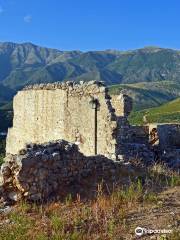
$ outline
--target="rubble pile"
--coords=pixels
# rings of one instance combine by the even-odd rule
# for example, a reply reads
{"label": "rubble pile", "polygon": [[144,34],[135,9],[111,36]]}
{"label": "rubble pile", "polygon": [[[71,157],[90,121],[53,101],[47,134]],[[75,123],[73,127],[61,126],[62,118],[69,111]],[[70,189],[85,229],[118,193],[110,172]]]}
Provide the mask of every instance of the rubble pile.
{"label": "rubble pile", "polygon": [[56,195],[61,194],[64,188],[76,182],[80,182],[84,179],[92,175],[97,175],[101,178],[107,175],[111,175],[113,177],[116,170],[116,163],[102,156],[96,156],[86,157],[81,153],[79,151],[77,145],[68,142],[63,140],[60,140],[40,145],[34,144],[29,144],[26,149],[22,149],[17,155],[6,155],[5,162],[1,167],[0,180],[1,192],[4,198],[15,201],[24,198],[31,201],[41,201],[47,200]]}

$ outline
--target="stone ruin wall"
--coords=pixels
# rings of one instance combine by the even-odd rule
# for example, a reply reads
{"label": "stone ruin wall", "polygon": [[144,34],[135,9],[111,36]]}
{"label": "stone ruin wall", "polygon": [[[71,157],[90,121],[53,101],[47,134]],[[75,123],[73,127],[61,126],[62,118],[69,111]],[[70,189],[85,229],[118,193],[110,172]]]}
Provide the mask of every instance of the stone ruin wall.
{"label": "stone ruin wall", "polygon": [[18,92],[14,99],[14,112],[13,127],[8,131],[6,153],[17,154],[21,149],[26,148],[26,144],[31,143],[43,144],[43,143],[55,140],[63,139],[70,142],[75,143],[79,146],[80,151],[87,156],[95,155],[95,112],[90,103],[93,99],[98,99],[100,107],[97,113],[97,154],[101,154],[114,160],[118,160],[122,161],[139,157],[144,158],[152,159],[153,155],[149,149],[148,142],[149,138],[146,127],[140,127],[130,126],[127,118],[132,109],[132,99],[124,93],[117,96],[109,96],[107,90],[102,83],[93,81],[79,85],[71,82],[54,84],[44,84],[29,86],[22,91]]}
{"label": "stone ruin wall", "polygon": [[[155,156],[154,151],[157,153],[157,149],[151,143],[151,134],[152,126],[131,126],[126,118],[132,110],[132,99],[125,94],[118,95],[109,97],[106,87],[100,82],[92,81],[87,83],[77,84],[71,82],[48,84],[44,84],[29,86],[24,89],[17,94],[14,99],[14,112],[13,127],[8,131],[6,153],[17,154],[21,149],[26,148],[26,144],[31,143],[43,144],[43,143],[61,139],[77,144],[81,152],[87,156],[95,155],[95,112],[90,103],[93,99],[98,99],[100,106],[97,115],[97,154],[101,154],[114,160],[127,161],[139,158],[149,162],[153,161]],[[173,148],[179,155],[180,138],[179,133],[180,125],[165,124],[156,126],[160,144],[157,146],[160,158],[164,157],[162,148],[168,144],[171,153]],[[179,159],[179,157],[174,158]]]}
{"label": "stone ruin wall", "polygon": [[128,95],[121,93],[118,95],[111,95],[111,102],[112,106],[115,110],[115,112],[116,116],[127,117],[130,113],[132,111],[133,103],[131,97],[128,96]]}
{"label": "stone ruin wall", "polygon": [[14,112],[13,127],[8,131],[6,153],[17,154],[19,150],[25,148],[27,143],[38,143],[38,144],[55,140],[62,139],[78,144],[80,151],[86,155],[94,155],[95,143],[95,111],[90,104],[92,98],[98,99],[100,106],[97,116],[97,153],[102,154],[106,156],[110,156],[114,155],[116,146],[116,139],[113,133],[117,126],[116,117],[114,114],[106,88],[100,83],[92,82],[80,85],[69,82],[69,83],[38,85],[31,86],[24,89],[15,96],[13,104]]}
{"label": "stone ruin wall", "polygon": [[5,159],[5,163],[1,166],[0,177],[0,200],[2,196],[7,201],[17,201],[23,199],[30,201],[42,201],[57,200],[60,198],[65,197],[69,193],[75,196],[81,193],[81,197],[85,193],[87,198],[87,194],[96,194],[97,187],[98,183],[102,183],[102,179],[106,182],[111,183],[116,182],[121,175],[121,182],[127,183],[127,179],[129,175],[129,179],[135,175],[135,171],[130,171],[128,166],[123,167],[118,165],[113,161],[101,155],[95,156],[85,156],[78,150],[78,146],[63,140],[59,140],[42,144],[43,145],[32,144],[28,146],[18,155],[8,155]]}
{"label": "stone ruin wall", "polygon": [[16,155],[8,155],[5,162],[1,168],[1,178],[0,180],[2,188],[1,190],[2,194],[5,199],[17,200],[23,198],[25,198],[29,200],[36,201],[48,199],[53,196],[54,193],[61,193],[68,184],[72,184],[77,181],[82,180],[82,175],[85,179],[93,169],[93,164],[95,167],[95,162],[88,160],[87,162],[84,155],[78,151],[77,145],[69,143],[63,140],[58,141],[50,142],[46,144],[41,145],[33,144],[28,145],[25,149],[20,151],[20,154]]}
{"label": "stone ruin wall", "polygon": [[171,168],[175,169],[175,170],[179,171],[180,167],[180,124],[155,124],[155,123],[149,125],[149,131],[150,141],[153,142],[153,151],[154,151],[158,154],[158,158]]}
{"label": "stone ruin wall", "polygon": [[[100,180],[105,179],[115,181],[115,174],[123,180],[123,173],[126,179],[132,171],[131,167],[135,162],[140,160],[142,164],[147,166],[156,160],[163,160],[166,164],[174,169],[180,168],[180,125],[176,124],[170,124],[147,126],[131,126],[126,118],[132,109],[132,100],[126,95],[114,96],[110,98],[105,87],[100,83],[92,82],[81,85],[70,83],[57,84],[37,85],[28,87],[18,93],[14,99],[14,111],[13,128],[9,129],[8,133],[5,163],[1,166],[0,179],[0,194],[4,199],[16,201],[22,198],[32,201],[45,201],[56,195],[62,196],[66,187],[71,194],[78,185],[78,192],[84,184],[86,191],[95,181],[95,176]],[[95,135],[95,111],[90,104],[93,99],[98,99],[100,105],[97,115],[97,153],[102,155],[94,155],[95,143],[94,139]],[[150,144],[150,138],[152,129],[156,129],[159,140],[159,145],[155,146]],[[128,167],[125,172],[125,166]]]}

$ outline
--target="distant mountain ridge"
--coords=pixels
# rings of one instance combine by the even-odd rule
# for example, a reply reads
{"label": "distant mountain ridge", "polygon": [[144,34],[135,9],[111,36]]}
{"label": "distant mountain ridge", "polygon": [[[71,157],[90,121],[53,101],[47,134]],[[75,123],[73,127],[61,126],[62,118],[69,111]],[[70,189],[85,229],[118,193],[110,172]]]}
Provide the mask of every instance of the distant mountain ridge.
{"label": "distant mountain ridge", "polygon": [[[51,70],[49,66],[54,66],[54,64],[59,63],[60,66],[63,66],[63,62],[75,56],[77,57],[81,52],[75,51],[61,51],[53,49],[46,48],[40,47],[30,43],[19,44],[9,43],[0,43],[0,83],[9,87],[15,89],[19,88],[27,84],[35,82],[51,82],[55,77],[55,73],[51,75]],[[62,75],[60,79],[61,81],[63,77],[63,74],[58,74]]]}
{"label": "distant mountain ridge", "polygon": [[93,79],[96,80],[103,80],[107,85],[118,84],[132,84],[144,82],[154,82],[169,81],[180,85],[180,51],[169,49],[165,49],[157,47],[148,47],[140,49],[127,51],[110,50],[100,51],[90,51],[86,52],[76,51],[63,51],[37,46],[31,43],[25,43],[19,44],[8,42],[0,43],[0,102],[8,101],[14,93],[25,85],[37,83],[45,83],[50,82],[71,80],[77,82],[81,80],[88,81]]}

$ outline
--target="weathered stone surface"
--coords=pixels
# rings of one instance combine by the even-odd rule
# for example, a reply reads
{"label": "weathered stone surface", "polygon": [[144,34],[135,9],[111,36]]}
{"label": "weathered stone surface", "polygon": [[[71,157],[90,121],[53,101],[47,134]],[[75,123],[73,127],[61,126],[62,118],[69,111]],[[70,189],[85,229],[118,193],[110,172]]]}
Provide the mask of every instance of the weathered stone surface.
{"label": "weathered stone surface", "polygon": [[[71,82],[35,85],[26,87],[15,96],[13,103],[14,112],[13,127],[8,130],[6,152],[12,154],[23,153],[26,144],[31,143],[41,144],[42,143],[60,139],[64,139],[70,142],[76,143],[79,147],[81,152],[88,156],[95,154],[95,134],[97,134],[97,154],[110,155],[115,153],[116,140],[112,133],[116,127],[116,117],[114,113],[107,90],[104,86],[102,82],[93,81],[83,84],[75,84]],[[90,102],[97,99],[98,103],[97,120],[97,133],[95,133],[95,117],[96,111]],[[112,139],[115,140],[113,144],[108,141]]]}
{"label": "weathered stone surface", "polygon": [[[153,137],[153,142],[149,137],[151,126],[130,126],[128,122],[127,118],[132,108],[132,99],[122,92],[119,96],[114,96],[110,97],[107,89],[102,82],[92,81],[86,83],[82,82],[78,84],[70,82],[47,84],[36,84],[32,86],[28,86],[18,93],[14,99],[14,113],[13,128],[9,129],[7,139],[6,153],[15,154],[25,154],[27,150],[25,149],[27,144],[35,150],[37,144],[42,144],[53,140],[64,139],[77,145],[82,153],[89,156],[96,154],[101,154],[114,160],[118,160],[118,155],[125,156],[125,160],[134,153],[134,157],[136,157],[136,144],[146,144],[145,154],[148,159],[148,152],[150,157],[148,161],[152,159],[151,146],[154,142],[156,137],[160,140],[160,146],[172,145],[177,147],[180,146],[179,125],[175,126],[169,125],[163,125],[159,126],[157,132],[158,136]],[[43,158],[44,162],[48,159],[47,148],[43,153],[39,152],[35,154],[41,158],[45,153],[47,159]],[[97,111],[94,108],[93,104],[94,99],[98,102]],[[135,142],[134,150],[128,150],[128,144],[134,145]],[[144,155],[139,152],[138,155]],[[97,114],[97,122],[96,119],[96,112]]]}
{"label": "weathered stone surface", "polygon": [[176,124],[168,124],[152,126],[131,126],[127,118],[132,108],[132,99],[122,93],[118,96],[110,97],[106,88],[102,82],[93,81],[86,83],[82,82],[78,84],[71,82],[35,85],[26,87],[15,96],[14,101],[14,112],[13,127],[8,131],[5,163],[2,165],[0,175],[0,194],[3,194],[4,198],[13,201],[18,201],[21,197],[33,201],[47,200],[53,196],[63,192],[65,186],[69,188],[75,183],[79,184],[91,176],[97,176],[102,179],[110,174],[113,180],[117,171],[117,166],[124,164],[127,168],[127,172],[121,172],[122,176],[134,171],[131,167],[131,163],[141,162],[144,165],[148,165],[155,161],[163,161],[169,166],[176,169],[180,168],[180,125]]}
{"label": "weathered stone surface", "polygon": [[36,144],[35,148],[33,144],[27,146],[23,154],[19,155],[13,155],[9,154],[6,158],[6,162],[1,166],[1,171],[2,183],[1,181],[2,195],[8,200],[17,201],[22,198],[32,201],[43,201],[51,199],[52,196],[60,194],[65,187],[74,182],[79,182],[94,174],[102,177],[110,174],[114,175],[116,168],[115,164],[113,161],[102,156],[96,156],[86,157],[78,150],[78,146],[63,140],[61,140],[39,145]]}
{"label": "weathered stone surface", "polygon": [[112,95],[111,98],[111,103],[113,107],[115,110],[116,115],[119,116],[125,116],[127,117],[130,113],[132,110],[133,104],[132,100],[128,95],[121,93],[117,96],[118,95]]}

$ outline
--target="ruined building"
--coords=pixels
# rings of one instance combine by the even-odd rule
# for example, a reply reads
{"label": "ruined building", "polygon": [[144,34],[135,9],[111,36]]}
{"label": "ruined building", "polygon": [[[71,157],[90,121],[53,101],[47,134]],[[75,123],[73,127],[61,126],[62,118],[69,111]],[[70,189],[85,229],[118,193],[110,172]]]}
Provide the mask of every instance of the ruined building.
{"label": "ruined building", "polygon": [[121,124],[123,127],[126,123],[126,118],[132,107],[132,102],[129,97],[122,95],[117,100],[112,102],[104,85],[99,82],[91,82],[79,85],[71,82],[64,83],[29,86],[21,91],[15,96],[13,104],[14,110],[14,114],[13,127],[8,131],[6,153],[17,154],[19,150],[23,149],[29,143],[38,143],[38,144],[54,140],[63,139],[78,145],[81,152],[88,156],[99,154],[115,159],[117,156],[118,132],[118,116],[121,116]]}
{"label": "ruined building", "polygon": [[[179,125],[137,126],[130,126],[127,118],[132,109],[132,99],[123,93],[118,96],[110,96],[106,87],[101,82],[91,81],[92,82],[77,84],[72,82],[34,85],[26,87],[15,96],[13,104],[14,112],[13,127],[8,130],[6,152],[12,154],[16,154],[21,150],[25,148],[27,144],[34,143],[40,144],[56,140],[62,139],[76,144],[84,155],[89,156],[100,154],[114,160],[123,160],[133,158],[143,158],[147,161],[153,160],[154,154],[151,147],[160,140],[159,144],[163,150],[169,146],[180,147],[180,139],[179,135],[180,131]],[[153,133],[156,135],[157,139],[153,138]]]}
{"label": "ruined building", "polygon": [[[139,161],[146,165],[150,164],[154,161],[164,160],[170,167],[177,169],[180,167],[180,125],[176,124],[153,124],[145,126],[131,126],[127,119],[132,109],[132,99],[125,94],[110,97],[108,90],[101,82],[91,81],[92,82],[76,84],[72,82],[48,84],[44,84],[29,86],[18,92],[14,99],[13,105],[14,111],[13,127],[8,130],[5,163],[1,166],[0,179],[0,196],[15,201],[22,198],[33,201],[46,200],[60,193],[60,196],[66,187],[71,193],[70,188],[76,189],[74,186],[78,184],[85,184],[87,190],[88,188],[87,183],[94,185],[96,179],[106,179],[114,181],[116,176],[120,177],[121,179],[130,177],[131,171],[125,168],[137,161]],[[81,188],[77,188],[79,193]]]}

